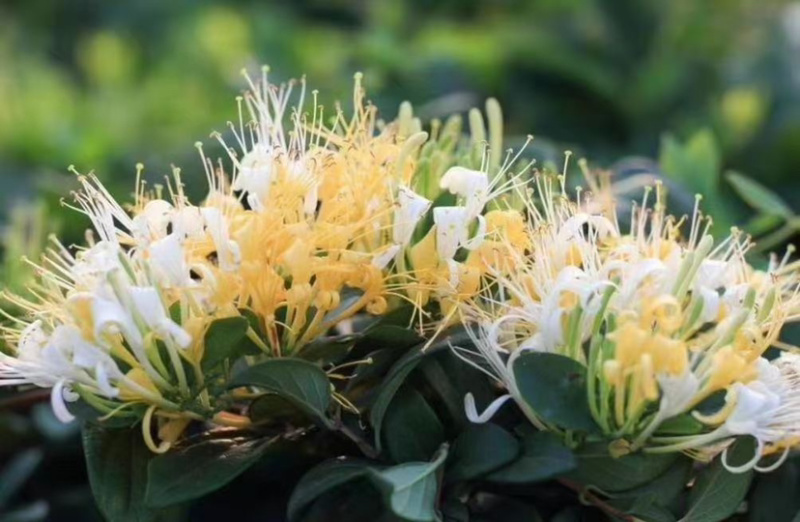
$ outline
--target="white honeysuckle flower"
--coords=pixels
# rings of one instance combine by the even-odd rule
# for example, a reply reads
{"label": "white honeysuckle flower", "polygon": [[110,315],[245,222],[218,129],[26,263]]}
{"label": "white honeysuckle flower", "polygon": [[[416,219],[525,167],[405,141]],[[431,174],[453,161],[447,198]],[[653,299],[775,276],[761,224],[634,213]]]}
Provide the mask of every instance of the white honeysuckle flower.
{"label": "white honeysuckle flower", "polygon": [[398,190],[396,205],[394,213],[393,234],[393,243],[405,246],[409,244],[417,224],[430,207],[431,201],[408,188],[401,186]]}
{"label": "white honeysuckle flower", "polygon": [[275,167],[275,151],[269,146],[259,143],[238,162],[238,172],[232,183],[232,190],[248,192],[248,200],[253,208],[259,210],[251,203],[257,203],[259,208],[268,197],[271,189]]}
{"label": "white honeysuckle flower", "polygon": [[171,221],[174,209],[173,205],[166,201],[159,199],[147,202],[140,214],[136,215],[133,219],[133,235],[134,239],[138,245],[145,245],[166,235]]}
{"label": "white honeysuckle flower", "polygon": [[372,260],[372,265],[380,269],[386,268],[390,262],[394,259],[401,250],[401,246],[398,243],[393,245],[389,245],[381,251],[376,252]]}
{"label": "white honeysuckle flower", "polygon": [[453,259],[459,247],[463,245],[468,239],[468,227],[469,223],[468,212],[466,207],[438,207],[434,208],[434,223],[436,227],[436,244],[437,252],[441,260],[445,261]]}
{"label": "white honeysuckle flower", "polygon": [[191,336],[168,316],[167,310],[165,309],[157,289],[153,287],[131,287],[128,290],[133,305],[147,327],[163,338],[168,338],[175,342],[180,348],[187,348],[191,343]]}
{"label": "white honeysuckle flower", "polygon": [[479,215],[488,201],[490,196],[490,185],[488,176],[485,172],[473,170],[458,166],[454,166],[447,170],[440,180],[440,188],[445,189],[452,193],[464,198],[467,212],[468,220],[473,219]]}
{"label": "white honeysuckle flower", "polygon": [[580,212],[566,219],[561,225],[556,235],[557,243],[563,244],[577,239],[586,240],[588,239],[584,233],[584,227],[590,226],[590,235],[595,236],[600,239],[604,239],[610,236],[618,236],[618,231],[614,224],[607,218],[603,216]]}
{"label": "white honeysuckle flower", "polygon": [[482,215],[478,215],[477,218],[478,223],[478,227],[474,236],[465,240],[462,245],[465,248],[469,250],[474,250],[480,247],[484,240],[486,235],[486,231],[487,225],[486,219]]}
{"label": "white honeysuckle flower", "polygon": [[217,250],[217,257],[220,268],[225,271],[232,271],[237,269],[241,262],[241,255],[239,245],[229,237],[229,225],[227,220],[219,209],[211,207],[206,207],[201,210],[202,217],[206,230],[211,236]]}
{"label": "white honeysuckle flower", "polygon": [[179,287],[188,286],[190,282],[190,278],[181,237],[177,234],[173,232],[165,237],[154,242],[148,248],[149,259],[157,276],[162,284],[169,286],[175,286]]}
{"label": "white honeysuckle flower", "polygon": [[76,256],[70,271],[72,277],[76,284],[87,287],[93,287],[97,285],[99,281],[105,281],[108,275],[123,268],[120,257],[123,255],[119,245],[106,241],[102,241],[97,243],[90,248],[79,252]]}
{"label": "white honeysuckle flower", "polygon": [[691,371],[687,369],[683,374],[676,376],[665,374],[658,375],[657,378],[661,391],[661,396],[659,404],[659,410],[662,418],[667,419],[683,413],[692,403],[700,388],[700,382],[697,376]]}
{"label": "white honeysuckle flower", "polygon": [[86,296],[91,302],[92,317],[94,324],[94,337],[101,341],[106,334],[113,335],[121,334],[129,344],[131,348],[136,354],[137,358],[146,359],[144,352],[144,338],[129,310],[124,307],[117,299],[99,297],[90,294]]}
{"label": "white honeysuckle flower", "polygon": [[68,422],[74,419],[64,401],[73,401],[78,398],[71,390],[72,384],[81,384],[108,398],[115,398],[119,393],[111,381],[121,378],[122,374],[109,354],[101,348],[86,341],[82,337],[79,329],[70,325],[60,325],[49,335],[43,330],[41,321],[35,321],[26,327],[22,333],[15,358],[0,353],[0,385],[12,385],[32,383],[42,387],[51,387],[51,403],[57,418],[63,422]]}
{"label": "white honeysuckle flower", "polygon": [[201,238],[205,236],[205,220],[201,209],[194,206],[185,206],[174,211],[172,217],[172,233],[183,240]]}
{"label": "white honeysuckle flower", "polygon": [[701,314],[701,321],[704,323],[710,322],[718,318],[720,314],[722,302],[721,297],[717,291],[706,286],[700,286],[698,289],[698,293],[703,303],[703,306]]}

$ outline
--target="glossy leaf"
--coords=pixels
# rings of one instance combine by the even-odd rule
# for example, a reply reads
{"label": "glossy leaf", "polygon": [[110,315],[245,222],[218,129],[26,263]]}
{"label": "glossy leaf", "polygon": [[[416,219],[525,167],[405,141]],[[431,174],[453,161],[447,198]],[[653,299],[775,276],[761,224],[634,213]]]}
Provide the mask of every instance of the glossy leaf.
{"label": "glossy leaf", "polygon": [[201,364],[203,370],[207,372],[217,366],[225,360],[236,356],[238,346],[245,338],[249,325],[247,318],[236,316],[216,320],[211,323],[206,331],[204,338],[204,349],[203,358]]}
{"label": "glossy leaf", "polygon": [[272,441],[262,440],[238,441],[231,438],[206,441],[183,448],[173,450],[155,457],[149,462],[146,495],[147,504],[154,507],[164,507],[200,497],[224,486],[245,471],[259,459],[269,447]]}
{"label": "glossy leaf", "polygon": [[[716,522],[723,521],[736,512],[747,493],[753,476],[753,470],[742,473],[731,473],[723,466],[721,458],[717,457],[711,464],[700,472],[690,492],[688,509],[681,522]],[[755,445],[750,438],[738,440],[729,450],[729,463],[733,465],[749,460],[755,450]]]}
{"label": "glossy leaf", "polygon": [[375,443],[379,450],[382,445],[381,441],[382,425],[388,408],[398,390],[408,376],[420,363],[424,358],[444,349],[448,349],[451,343],[456,344],[463,342],[468,342],[469,338],[463,330],[456,330],[423,351],[421,347],[415,347],[395,363],[385,378],[370,409],[370,422],[375,433]]}
{"label": "glossy leaf", "polygon": [[432,462],[426,463],[408,463],[372,472],[377,481],[380,488],[385,492],[387,499],[387,504],[393,513],[405,520],[413,522],[431,522],[438,519],[436,508],[439,482],[438,473],[447,456],[447,451],[444,447]]}
{"label": "glossy leaf", "polygon": [[607,442],[589,443],[576,452],[577,462],[577,468],[566,476],[571,479],[585,486],[594,486],[606,492],[620,492],[641,486],[653,480],[661,475],[674,464],[679,457],[677,454],[651,454],[635,453],[615,458],[609,454]]}
{"label": "glossy leaf", "polygon": [[324,425],[330,425],[331,422],[326,413],[331,401],[331,394],[330,383],[326,375],[320,368],[313,364],[299,359],[287,358],[269,360],[256,366],[249,367],[234,377],[229,384],[229,388],[252,386],[280,395],[293,403],[315,419]]}
{"label": "glossy leaf", "polygon": [[428,461],[445,439],[444,428],[436,413],[422,395],[414,388],[404,386],[395,397],[390,406],[385,419],[384,439],[387,452],[395,462]]}
{"label": "glossy leaf", "polygon": [[140,429],[106,429],[88,423],[83,429],[83,444],[90,484],[98,508],[108,520],[131,522],[170,522],[182,519],[181,508],[155,509],[145,505],[145,494],[147,487],[147,467],[154,454],[145,446]]}
{"label": "glossy leaf", "polygon": [[557,354],[530,351],[520,355],[513,364],[514,377],[523,399],[545,421],[566,429],[593,432],[598,429],[591,415],[586,397],[586,372],[585,367],[573,359]]}
{"label": "glossy leaf", "polygon": [[446,481],[451,482],[476,479],[509,464],[518,457],[520,450],[519,443],[515,437],[502,428],[494,424],[475,424],[462,433],[455,442],[452,448],[447,468]]}
{"label": "glossy leaf", "polygon": [[556,435],[544,432],[531,432],[523,433],[521,455],[508,465],[487,476],[488,481],[505,484],[528,484],[548,480],[573,470],[577,463],[574,455],[561,441]]}
{"label": "glossy leaf", "polygon": [[368,466],[362,461],[331,460],[321,464],[307,472],[296,486],[289,501],[287,512],[288,520],[292,522],[301,520],[303,512],[310,507],[313,502],[324,494],[356,478],[366,476],[369,472]]}

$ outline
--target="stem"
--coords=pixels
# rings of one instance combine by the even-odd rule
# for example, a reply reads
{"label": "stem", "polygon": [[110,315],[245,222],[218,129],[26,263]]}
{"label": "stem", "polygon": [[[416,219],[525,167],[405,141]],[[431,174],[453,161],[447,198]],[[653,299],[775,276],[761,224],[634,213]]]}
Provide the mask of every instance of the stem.
{"label": "stem", "polygon": [[558,479],[558,482],[579,494],[580,498],[585,501],[594,506],[613,518],[628,522],[635,522],[636,519],[632,516],[611,505],[593,493],[588,489],[576,483],[566,479]]}
{"label": "stem", "polygon": [[379,452],[370,444],[344,424],[339,419],[333,428],[352,441],[367,458],[372,459],[378,458]]}

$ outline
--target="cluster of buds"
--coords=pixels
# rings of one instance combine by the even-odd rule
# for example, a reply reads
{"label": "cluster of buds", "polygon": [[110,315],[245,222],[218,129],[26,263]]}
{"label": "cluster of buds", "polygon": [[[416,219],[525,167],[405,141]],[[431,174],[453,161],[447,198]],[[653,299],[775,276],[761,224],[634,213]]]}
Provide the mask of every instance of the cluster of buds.
{"label": "cluster of buds", "polygon": [[[604,210],[603,198],[568,197],[563,176],[538,176],[534,191],[525,192],[525,239],[501,235],[495,239],[507,245],[509,255],[491,267],[480,296],[461,305],[466,318],[478,326],[473,332],[475,349],[458,349],[458,353],[500,382],[509,392],[479,416],[471,397],[466,401],[471,418],[485,422],[509,397],[523,403],[514,372],[514,363],[525,351],[546,352],[568,357],[586,368],[588,409],[602,433],[613,440],[616,453],[686,451],[702,457],[725,449],[736,436],[751,435],[758,441],[758,452],[750,463],[732,469],[741,470],[756,467],[763,456],[782,450],[784,457],[800,434],[800,387],[798,381],[800,358],[787,352],[770,361],[769,348],[783,345],[779,338],[784,323],[796,319],[800,299],[796,261],[773,259],[766,271],[756,270],[744,260],[751,241],[737,230],[716,245],[709,232],[710,221],[699,214],[699,196],[691,219],[676,219],[665,212],[663,188],[655,186],[655,204],[649,203],[653,190],[646,190],[642,203],[633,207],[629,231],[623,232],[613,208]],[[524,404],[522,409],[537,427],[562,432]],[[692,428],[678,435],[674,428],[681,418]],[[718,411],[701,414],[722,395]]]}

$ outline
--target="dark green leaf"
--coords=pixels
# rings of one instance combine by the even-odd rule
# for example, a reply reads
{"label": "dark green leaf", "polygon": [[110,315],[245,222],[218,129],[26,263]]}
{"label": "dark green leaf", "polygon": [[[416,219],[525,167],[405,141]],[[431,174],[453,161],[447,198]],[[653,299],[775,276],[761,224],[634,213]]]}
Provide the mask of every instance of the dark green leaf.
{"label": "dark green leaf", "polygon": [[271,441],[260,440],[240,441],[228,439],[206,441],[183,448],[173,450],[152,459],[148,467],[148,477],[146,495],[147,504],[154,507],[163,507],[187,501],[215,491],[228,483],[245,471],[259,459],[269,447]]}
{"label": "dark green leaf", "polygon": [[522,451],[518,458],[507,466],[496,471],[487,477],[489,481],[506,484],[526,484],[549,480],[574,469],[576,465],[576,460],[573,454],[561,441],[555,434],[544,432],[525,432],[522,439]]}
{"label": "dark green leaf", "polygon": [[255,399],[250,405],[248,409],[248,417],[256,424],[294,423],[294,425],[298,425],[308,419],[308,415],[294,403],[279,395],[275,394],[266,394]]}
{"label": "dark green leaf", "polygon": [[448,451],[444,447],[432,462],[426,463],[407,463],[377,471],[372,469],[372,475],[386,496],[388,506],[394,514],[406,520],[414,522],[431,522],[438,519],[436,509],[439,483],[438,471],[446,459]]}
{"label": "dark green leaf", "polygon": [[382,424],[388,408],[394,396],[407,377],[418,365],[426,357],[444,349],[448,349],[451,343],[467,342],[469,338],[463,330],[456,330],[422,352],[422,347],[415,347],[395,363],[385,378],[370,409],[370,422],[375,433],[375,444],[380,450],[381,444]]}
{"label": "dark green leaf", "polygon": [[319,339],[303,347],[296,355],[299,358],[315,363],[324,365],[331,364],[336,364],[346,357],[356,341],[353,336],[339,336]]}
{"label": "dark green leaf", "polygon": [[690,477],[693,461],[686,457],[680,457],[678,461],[674,462],[664,473],[653,480],[641,486],[615,494],[611,494],[611,498],[608,502],[615,507],[645,520],[674,520],[675,516],[669,510],[678,500],[685,490]]}
{"label": "dark green leaf", "polygon": [[691,435],[699,433],[706,427],[690,414],[684,414],[668,419],[659,426],[658,431],[659,434],[672,435]]}
{"label": "dark green leaf", "polygon": [[456,439],[451,452],[446,475],[446,481],[451,482],[476,479],[509,464],[516,459],[520,451],[519,444],[515,437],[499,426],[490,423],[474,425],[467,429]]}
{"label": "dark green leaf", "polygon": [[675,463],[678,458],[677,454],[665,454],[651,455],[640,453],[636,453],[616,458],[610,455],[608,449],[608,442],[597,442],[586,445],[577,452],[578,468],[567,476],[571,479],[585,486],[594,486],[606,492],[620,492],[641,486],[660,476]]}
{"label": "dark green leaf", "polygon": [[470,522],[493,522],[497,521],[508,522],[542,522],[542,517],[534,506],[529,503],[517,498],[488,493],[481,493],[475,497],[470,506],[475,516],[469,518]]}
{"label": "dark green leaf", "polygon": [[598,429],[591,415],[586,396],[586,374],[585,367],[573,359],[557,354],[530,351],[518,356],[513,365],[515,380],[524,401],[545,421],[566,429],[593,432]]}
{"label": "dark green leaf", "polygon": [[739,173],[735,172],[727,172],[726,177],[741,198],[750,206],[761,213],[766,215],[779,216],[789,219],[793,216],[793,212],[787,203],[775,193],[758,182]]}
{"label": "dark green leaf", "polygon": [[307,472],[294,489],[288,504],[288,521],[293,522],[301,520],[303,513],[314,501],[325,493],[356,478],[366,476],[370,470],[364,462],[357,461],[334,460],[323,463]]}
{"label": "dark green leaf", "polygon": [[235,388],[247,386],[254,386],[279,395],[287,399],[324,425],[330,425],[330,420],[326,415],[331,399],[330,383],[326,375],[320,368],[313,364],[299,359],[287,358],[269,360],[256,366],[249,367],[234,377],[229,384],[229,388]]}
{"label": "dark green leaf", "polygon": [[[746,496],[753,474],[752,470],[742,473],[731,473],[723,466],[721,457],[717,457],[714,462],[700,472],[689,496],[689,508],[681,522],[718,522],[726,519],[736,511]],[[755,445],[749,437],[737,441],[729,450],[729,464],[737,465],[752,458],[755,450]]]}
{"label": "dark green leaf", "polygon": [[422,461],[427,461],[445,440],[444,429],[434,410],[417,390],[405,385],[394,398],[387,412],[385,420],[384,438],[386,443],[386,450],[395,462]]}
{"label": "dark green leaf", "polygon": [[369,345],[371,351],[386,347],[405,348],[416,345],[423,341],[416,331],[406,326],[400,326],[388,324],[380,324],[368,330],[362,338],[358,342],[359,345]]}
{"label": "dark green leaf", "polygon": [[154,509],[145,505],[145,494],[147,486],[147,467],[153,455],[145,445],[140,429],[107,429],[87,423],[83,429],[83,443],[90,485],[98,508],[108,520],[116,522],[170,522],[182,519],[180,508]]}
{"label": "dark green leaf", "polygon": [[800,462],[796,459],[788,461],[776,470],[769,473],[759,474],[756,479],[756,483],[749,501],[748,522],[770,522],[776,520],[792,520],[795,514],[800,512]]}
{"label": "dark green leaf", "polygon": [[227,359],[237,356],[237,347],[245,338],[249,325],[246,318],[238,316],[214,320],[206,331],[204,338],[204,352],[201,365],[204,372],[208,372]]}

